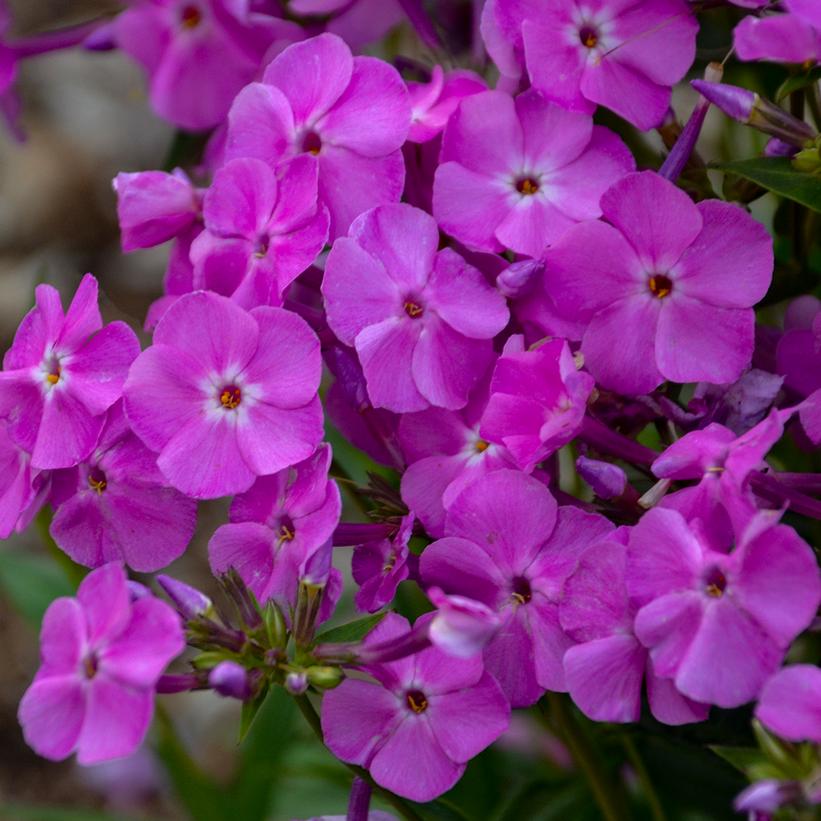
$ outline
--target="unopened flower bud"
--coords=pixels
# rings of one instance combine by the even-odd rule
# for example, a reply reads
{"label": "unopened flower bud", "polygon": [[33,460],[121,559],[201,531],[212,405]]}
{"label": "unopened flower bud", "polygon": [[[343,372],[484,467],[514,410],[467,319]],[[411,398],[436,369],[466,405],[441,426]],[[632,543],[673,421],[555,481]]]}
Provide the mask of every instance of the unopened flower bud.
{"label": "unopened flower bud", "polygon": [[285,689],[292,695],[302,695],[307,691],[309,684],[308,678],[306,672],[291,672],[286,676],[284,684]]}
{"label": "unopened flower bud", "polygon": [[781,140],[777,138],[773,137],[767,143],[763,152],[765,157],[791,157],[795,155],[797,151],[797,147]]}
{"label": "unopened flower bud", "polygon": [[233,698],[244,701],[250,698],[252,694],[252,689],[248,672],[242,665],[232,661],[223,661],[211,670],[208,680],[210,686],[222,696]]}
{"label": "unopened flower bud", "polygon": [[156,576],[156,581],[171,600],[184,619],[190,620],[202,615],[206,615],[212,608],[212,602],[207,596],[189,585],[163,574]]}
{"label": "unopened flower bud", "polygon": [[773,779],[766,779],[752,784],[736,797],[733,807],[739,812],[774,813],[783,806],[801,799],[802,791],[800,783],[795,781],[780,781]]}
{"label": "unopened flower bud", "polygon": [[513,299],[525,296],[535,288],[544,270],[544,262],[540,260],[522,260],[511,264],[498,275],[496,282],[498,289],[504,296]]}
{"label": "unopened flower bud", "polygon": [[343,676],[342,672],[338,667],[324,666],[313,666],[306,670],[308,682],[312,685],[321,689],[333,689],[341,683]]}
{"label": "unopened flower bud", "polygon": [[576,462],[576,469],[582,478],[601,499],[610,499],[620,496],[624,491],[627,480],[624,470],[615,464],[593,459],[580,455]]}
{"label": "unopened flower bud", "polygon": [[427,591],[428,598],[439,608],[430,622],[429,635],[431,643],[447,654],[460,658],[467,658],[478,655],[497,631],[500,623],[498,614],[482,603],[466,597],[445,594],[441,589],[434,587]]}

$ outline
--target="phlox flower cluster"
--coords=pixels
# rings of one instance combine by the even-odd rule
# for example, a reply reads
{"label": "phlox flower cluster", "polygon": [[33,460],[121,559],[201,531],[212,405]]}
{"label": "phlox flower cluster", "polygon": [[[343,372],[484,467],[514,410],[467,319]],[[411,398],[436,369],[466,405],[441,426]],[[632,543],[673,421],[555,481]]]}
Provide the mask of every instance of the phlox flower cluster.
{"label": "phlox flower cluster", "polygon": [[[209,134],[206,148],[185,170],[122,172],[113,180],[124,253],[170,243],[164,289],[146,317],[147,346],[126,323],[102,323],[95,277],[85,275],[66,309],[54,287],[39,285],[0,370],[0,536],[7,537],[41,516],[59,548],[89,572],[73,597],[52,602],[41,628],[41,665],[19,708],[25,739],[42,756],[91,764],[132,753],[147,733],[155,693],[208,689],[252,704],[279,685],[309,708],[321,696],[319,727],[329,751],[384,790],[416,802],[431,801],[455,785],[472,759],[508,731],[512,709],[529,708],[549,693],[564,693],[593,722],[686,725],[749,704],[766,731],[789,742],[821,741],[821,674],[802,641],[821,605],[821,571],[806,534],[821,515],[818,475],[785,472],[770,452],[789,440],[811,453],[821,440],[821,302],[808,296],[790,304],[783,332],[762,328],[755,311],[770,289],[774,271],[773,236],[746,208],[676,183],[689,162],[708,103],[699,105],[664,163],[650,171],[621,135],[671,126],[671,90],[693,67],[699,16],[686,0],[486,0],[475,30],[500,76],[437,64],[428,70],[354,53],[405,19],[429,45],[441,37],[421,3],[293,1],[286,16],[275,3],[222,0],[136,0],[84,41],[87,47],[119,47],[146,70],[152,109],[176,126]],[[734,35],[738,59],[801,63],[820,59],[821,15],[810,0],[786,0],[773,10],[751,2]],[[172,607],[125,574],[158,572],[184,553],[193,536],[199,502],[229,497],[228,520],[209,534],[208,560],[234,615],[179,579],[157,577]],[[703,82],[704,96],[753,126],[764,104],[718,83]],[[315,628],[339,611],[346,569],[360,621],[318,637]],[[368,462],[370,484],[353,482],[327,431]],[[800,141],[802,130],[784,113],[766,133]],[[11,78],[12,45],[0,45],[0,95]],[[187,644],[200,654],[166,672]],[[425,605],[408,620],[407,602],[409,589]],[[600,106],[620,130],[593,123]]]}

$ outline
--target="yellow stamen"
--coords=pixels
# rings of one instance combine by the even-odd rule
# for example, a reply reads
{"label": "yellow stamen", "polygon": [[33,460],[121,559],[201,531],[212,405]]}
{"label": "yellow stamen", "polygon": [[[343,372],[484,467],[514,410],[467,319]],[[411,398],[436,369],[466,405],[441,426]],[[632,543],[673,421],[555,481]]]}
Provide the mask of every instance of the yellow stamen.
{"label": "yellow stamen", "polygon": [[489,446],[488,442],[482,439],[478,439],[475,443],[474,447],[477,453],[482,453],[487,450]]}
{"label": "yellow stamen", "polygon": [[235,387],[227,387],[220,393],[220,401],[223,407],[227,409],[236,409],[241,402],[241,392],[239,388]]}

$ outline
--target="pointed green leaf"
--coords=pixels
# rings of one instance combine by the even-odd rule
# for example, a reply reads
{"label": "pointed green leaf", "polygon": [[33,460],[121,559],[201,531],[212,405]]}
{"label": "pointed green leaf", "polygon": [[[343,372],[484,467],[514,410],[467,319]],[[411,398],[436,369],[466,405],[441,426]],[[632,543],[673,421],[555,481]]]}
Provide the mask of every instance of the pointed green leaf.
{"label": "pointed green leaf", "polygon": [[780,103],[788,96],[794,92],[810,86],[817,82],[821,77],[821,66],[816,66],[807,72],[793,75],[786,79],[779,88],[775,97],[776,101]]}
{"label": "pointed green leaf", "polygon": [[268,688],[266,685],[256,697],[242,703],[238,743],[242,743],[250,730],[259,711],[265,701],[268,692]]}
{"label": "pointed green leaf", "polygon": [[386,613],[382,612],[362,618],[354,621],[328,630],[316,636],[315,644],[334,643],[343,643],[360,641],[385,617]]}
{"label": "pointed green leaf", "polygon": [[750,768],[768,762],[761,750],[755,748],[750,748],[715,745],[711,745],[710,749],[741,772],[747,774]]}
{"label": "pointed green leaf", "polygon": [[818,176],[795,170],[788,158],[756,158],[739,161],[715,164],[710,166],[726,173],[734,174],[752,182],[774,193],[803,205],[813,210],[821,212],[821,180]]}

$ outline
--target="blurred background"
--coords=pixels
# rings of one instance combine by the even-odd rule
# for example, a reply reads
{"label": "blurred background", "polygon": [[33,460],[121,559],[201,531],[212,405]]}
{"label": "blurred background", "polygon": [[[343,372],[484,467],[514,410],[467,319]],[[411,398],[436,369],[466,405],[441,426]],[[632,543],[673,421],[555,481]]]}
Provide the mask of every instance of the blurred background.
{"label": "blurred background", "polygon": [[[77,768],[72,761],[56,764],[39,759],[24,743],[16,718],[17,705],[37,666],[37,630],[43,610],[54,597],[71,592],[68,581],[35,527],[0,546],[0,781],[0,821],[86,821],[156,819],[284,819],[344,813],[351,776],[314,739],[283,693],[270,699],[244,746],[236,745],[239,706],[206,693],[160,699],[160,713],[150,741],[135,758],[91,769]],[[67,298],[88,270],[99,279],[104,320],[122,319],[139,332],[147,307],[160,293],[167,250],[162,248],[125,255],[121,254],[111,181],[117,172],[166,167],[175,136],[172,128],[150,113],[141,71],[119,52],[95,53],[70,50],[23,61],[18,88],[23,101],[22,125],[28,139],[21,145],[0,129],[0,341],[5,351],[21,318],[31,306],[36,283],[51,282]],[[538,814],[528,811],[509,817],[595,819],[597,815],[578,780],[569,778],[568,754],[533,719],[519,716],[504,742],[508,755],[492,750],[477,759],[459,790],[476,802],[476,818],[490,817],[489,808],[508,798],[504,786],[533,771],[543,791]],[[14,20],[12,36],[23,36],[89,20],[120,8],[107,0],[8,0]],[[225,505],[201,505],[198,533],[187,555],[168,571],[212,593],[204,546],[216,526],[226,520]],[[736,156],[754,156],[762,140],[712,113],[700,145],[706,158],[726,156],[734,145]],[[712,786],[716,806],[727,807],[740,782],[721,771]],[[729,29],[710,32],[702,48],[704,59],[722,59],[729,41]],[[687,117],[696,97],[686,88],[677,93],[674,104],[681,118]],[[755,213],[766,222],[773,207],[767,197],[755,203]],[[655,136],[643,139],[648,156],[660,156],[661,141]],[[658,749],[654,766],[664,768],[664,750]]]}

